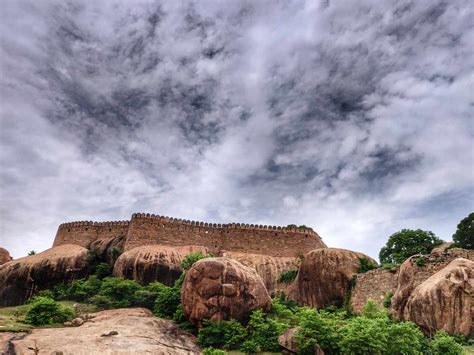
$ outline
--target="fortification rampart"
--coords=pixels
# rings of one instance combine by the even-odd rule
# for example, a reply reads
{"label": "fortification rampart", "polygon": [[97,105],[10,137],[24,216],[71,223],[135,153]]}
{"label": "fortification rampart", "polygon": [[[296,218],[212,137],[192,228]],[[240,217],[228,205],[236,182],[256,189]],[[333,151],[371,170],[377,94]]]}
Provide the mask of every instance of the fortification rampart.
{"label": "fortification rampart", "polygon": [[202,245],[215,252],[223,250],[242,252],[249,252],[277,256],[294,256],[299,253],[304,253],[314,249],[326,247],[319,236],[311,229],[290,228],[274,226],[234,223],[220,224],[186,220],[150,214],[137,213],[132,215],[131,221],[109,222],[98,222],[84,221],[67,223],[60,225],[53,246],[70,243],[77,244],[87,247],[94,240],[119,236],[126,236],[125,251],[142,245],[159,244],[175,246],[194,245]]}

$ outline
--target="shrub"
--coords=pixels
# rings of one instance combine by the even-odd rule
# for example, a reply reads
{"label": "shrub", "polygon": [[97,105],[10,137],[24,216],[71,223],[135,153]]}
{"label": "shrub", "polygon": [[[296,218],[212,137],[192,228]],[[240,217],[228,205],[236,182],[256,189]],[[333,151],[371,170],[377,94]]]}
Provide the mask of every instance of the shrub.
{"label": "shrub", "polygon": [[44,297],[52,299],[56,298],[54,296],[54,292],[48,289],[43,290],[39,291],[35,297]]}
{"label": "shrub", "polygon": [[195,252],[186,256],[181,263],[181,267],[185,270],[189,270],[195,262],[204,258],[209,257],[209,256],[204,254],[201,252]]}
{"label": "shrub", "polygon": [[430,231],[404,229],[390,236],[386,245],[381,250],[379,254],[380,263],[401,263],[409,257],[416,254],[429,254],[433,248],[443,243],[443,241],[436,236]]}
{"label": "shrub", "polygon": [[253,342],[246,345],[249,346],[255,344],[260,352],[262,351],[277,352],[281,349],[278,343],[278,336],[288,329],[288,325],[273,319],[267,318],[263,311],[259,309],[252,312],[247,328],[248,340]]}
{"label": "shrub", "polygon": [[106,263],[101,262],[95,267],[94,274],[97,278],[101,280],[104,279],[104,278],[112,275],[112,270],[110,266]]}
{"label": "shrub", "polygon": [[281,273],[279,278],[278,282],[283,283],[289,283],[293,281],[296,277],[298,273],[298,270],[296,269],[291,269],[289,270]]}
{"label": "shrub", "polygon": [[244,327],[240,323],[235,320],[228,320],[230,321],[208,322],[204,323],[204,328],[199,329],[198,336],[198,340],[201,346],[206,347],[212,347],[228,349],[229,350],[234,349],[238,349],[245,339],[246,337],[246,332]]}
{"label": "shrub", "polygon": [[371,319],[364,317],[356,317],[347,321],[347,323],[341,330],[340,348],[342,353],[353,354],[383,354],[387,346],[387,342],[388,338],[386,329],[387,328],[388,319]]}
{"label": "shrub", "polygon": [[69,288],[67,284],[62,283],[60,284],[56,284],[53,288],[54,299],[57,300],[62,300],[68,298],[69,294],[68,293]]}
{"label": "shrub", "polygon": [[300,259],[301,260],[303,260],[305,257],[303,252],[298,252],[296,255],[296,257]]}
{"label": "shrub", "polygon": [[154,307],[154,312],[157,316],[167,318],[172,318],[175,313],[180,305],[181,301],[181,295],[180,288],[174,286],[172,287],[168,287],[164,285],[158,286],[157,284],[157,295]]}
{"label": "shrub", "polygon": [[211,347],[209,348],[207,348],[203,349],[203,355],[225,355],[228,353],[224,351],[219,349],[215,349]]}
{"label": "shrub", "polygon": [[341,340],[340,330],[345,323],[344,317],[346,312],[332,313],[325,312],[323,311],[319,312],[316,310],[308,308],[302,308],[298,314],[300,321],[299,328],[295,335],[295,340],[300,350],[301,354],[314,354],[314,347],[317,343],[326,353],[340,353],[340,348],[339,343]]}
{"label": "shrub", "polygon": [[130,307],[134,302],[134,298],[135,292],[141,288],[140,284],[133,280],[128,280],[120,278],[112,277],[106,277],[102,282],[100,289],[99,295],[108,297],[111,302],[110,307],[115,308]]}
{"label": "shrub", "polygon": [[415,264],[419,267],[421,267],[425,265],[425,259],[423,257],[419,257],[415,260]]}
{"label": "shrub", "polygon": [[72,309],[63,306],[57,302],[50,298],[44,297],[35,297],[33,301],[29,306],[26,315],[25,323],[35,325],[44,325],[56,323],[61,323],[69,320],[74,317],[74,313]]}
{"label": "shrub", "polygon": [[388,340],[386,349],[384,353],[388,355],[409,354],[422,354],[426,344],[426,340],[420,329],[412,322],[400,322],[396,323],[389,323],[387,326],[387,336]]}
{"label": "shrub", "polygon": [[453,355],[459,355],[463,354],[463,349],[461,345],[457,343],[455,339],[447,334],[446,332],[442,331],[438,331],[435,335],[431,341],[430,346],[432,352],[436,354]]}
{"label": "shrub", "polygon": [[36,255],[36,251],[34,250],[30,250],[32,251],[29,251],[27,255],[29,256]]}
{"label": "shrub", "polygon": [[73,281],[69,287],[66,292],[68,298],[79,301],[84,301],[90,297],[94,296],[100,291],[102,282],[94,275],[85,280],[86,279],[81,279]]}
{"label": "shrub", "polygon": [[474,249],[474,212],[471,213],[465,218],[457,225],[457,229],[453,236],[453,240],[456,244],[458,246],[462,248],[469,249]]}
{"label": "shrub", "polygon": [[111,255],[112,261],[114,264],[116,260],[117,260],[121,253],[121,251],[118,247],[114,246],[111,250]]}
{"label": "shrub", "polygon": [[392,296],[393,298],[393,292],[389,292],[385,294],[383,302],[383,306],[386,308],[390,308],[391,306]]}
{"label": "shrub", "polygon": [[370,299],[369,299],[363,307],[361,314],[364,317],[371,319],[383,318],[387,318],[388,316],[386,311],[378,306],[374,300]]}
{"label": "shrub", "polygon": [[89,298],[88,301],[96,306],[101,309],[105,309],[114,308],[115,304],[113,299],[110,297],[103,295],[98,294]]}
{"label": "shrub", "polygon": [[364,273],[370,270],[377,269],[378,266],[375,264],[370,262],[367,258],[363,257],[364,258],[359,258],[359,264],[358,273]]}

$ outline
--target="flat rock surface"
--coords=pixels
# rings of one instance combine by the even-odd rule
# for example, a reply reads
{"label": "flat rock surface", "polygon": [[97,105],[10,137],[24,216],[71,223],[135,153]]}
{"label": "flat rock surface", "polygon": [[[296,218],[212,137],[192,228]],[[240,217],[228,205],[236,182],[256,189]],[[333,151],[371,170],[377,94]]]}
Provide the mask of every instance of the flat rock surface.
{"label": "flat rock surface", "polygon": [[30,354],[35,353],[27,348],[34,348],[38,350],[37,354],[51,354],[60,352],[64,355],[75,354],[200,354],[200,349],[196,344],[196,339],[193,335],[183,331],[171,321],[154,317],[149,310],[141,308],[127,308],[102,311],[94,314],[94,318],[79,327],[37,329],[20,339],[10,341],[17,354]]}

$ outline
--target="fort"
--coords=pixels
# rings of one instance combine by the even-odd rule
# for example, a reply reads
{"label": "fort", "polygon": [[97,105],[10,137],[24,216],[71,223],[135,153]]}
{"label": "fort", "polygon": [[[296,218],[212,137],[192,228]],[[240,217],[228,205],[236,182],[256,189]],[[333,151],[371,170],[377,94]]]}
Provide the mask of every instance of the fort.
{"label": "fort", "polygon": [[285,227],[236,223],[220,224],[186,220],[151,214],[136,213],[127,221],[99,222],[85,221],[65,223],[59,226],[53,246],[57,246],[65,244],[75,244],[87,247],[93,242],[97,240],[119,237],[125,237],[124,251],[140,246],[156,244],[175,246],[200,245],[208,248],[211,252],[218,253],[225,251],[239,252],[291,257],[316,249],[327,247],[318,234],[309,228],[289,228]]}

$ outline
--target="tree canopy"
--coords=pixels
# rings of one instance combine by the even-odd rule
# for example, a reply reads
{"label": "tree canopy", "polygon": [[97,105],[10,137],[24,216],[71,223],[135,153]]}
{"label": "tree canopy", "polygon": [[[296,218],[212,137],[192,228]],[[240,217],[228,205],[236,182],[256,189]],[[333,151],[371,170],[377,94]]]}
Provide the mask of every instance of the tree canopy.
{"label": "tree canopy", "polygon": [[453,236],[453,240],[456,244],[458,246],[462,248],[469,249],[474,249],[474,212],[471,212],[466,218],[462,219],[458,225],[457,224],[457,229]]}
{"label": "tree canopy", "polygon": [[401,263],[409,257],[416,254],[429,254],[433,248],[443,243],[443,241],[430,231],[424,231],[420,229],[415,230],[403,229],[402,230],[391,235],[386,245],[380,250],[379,257],[381,264],[390,263]]}

